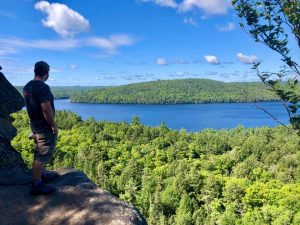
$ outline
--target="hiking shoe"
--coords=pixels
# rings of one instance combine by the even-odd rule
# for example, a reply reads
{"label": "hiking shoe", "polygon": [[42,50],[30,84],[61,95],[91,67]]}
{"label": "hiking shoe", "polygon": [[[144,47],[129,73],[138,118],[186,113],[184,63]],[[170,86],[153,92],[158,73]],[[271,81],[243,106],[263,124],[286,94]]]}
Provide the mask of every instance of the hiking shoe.
{"label": "hiking shoe", "polygon": [[46,171],[45,173],[44,171],[41,177],[42,182],[46,183],[51,181],[59,177],[59,174],[56,172],[50,171]]}
{"label": "hiking shoe", "polygon": [[47,195],[52,193],[56,191],[56,188],[53,186],[44,184],[43,182],[39,182],[41,183],[37,185],[32,184],[31,190],[30,193],[32,195]]}

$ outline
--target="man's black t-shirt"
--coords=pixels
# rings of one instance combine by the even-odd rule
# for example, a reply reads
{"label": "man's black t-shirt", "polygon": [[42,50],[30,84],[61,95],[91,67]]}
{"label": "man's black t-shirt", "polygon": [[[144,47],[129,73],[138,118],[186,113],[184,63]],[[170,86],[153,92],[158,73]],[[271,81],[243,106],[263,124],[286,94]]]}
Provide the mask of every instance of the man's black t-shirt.
{"label": "man's black t-shirt", "polygon": [[45,119],[42,111],[41,104],[41,103],[49,101],[53,110],[54,113],[55,111],[54,104],[53,102],[54,98],[48,85],[46,84],[42,81],[36,80],[32,80],[25,85],[23,91],[26,106],[28,114],[30,119],[31,127],[33,133],[43,133],[43,132],[51,130],[50,126]]}

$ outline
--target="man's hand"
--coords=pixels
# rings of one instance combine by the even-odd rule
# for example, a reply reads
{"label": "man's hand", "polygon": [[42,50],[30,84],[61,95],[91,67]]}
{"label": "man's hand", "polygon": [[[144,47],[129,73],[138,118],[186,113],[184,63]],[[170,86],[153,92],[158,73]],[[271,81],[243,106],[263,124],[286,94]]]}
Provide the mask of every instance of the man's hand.
{"label": "man's hand", "polygon": [[51,128],[53,132],[53,134],[56,134],[57,136],[58,132],[58,127],[56,126],[52,127]]}
{"label": "man's hand", "polygon": [[50,126],[53,133],[54,134],[58,134],[58,128],[55,122],[54,114],[50,103],[49,101],[45,101],[47,102],[42,102],[41,105],[42,110],[44,117]]}

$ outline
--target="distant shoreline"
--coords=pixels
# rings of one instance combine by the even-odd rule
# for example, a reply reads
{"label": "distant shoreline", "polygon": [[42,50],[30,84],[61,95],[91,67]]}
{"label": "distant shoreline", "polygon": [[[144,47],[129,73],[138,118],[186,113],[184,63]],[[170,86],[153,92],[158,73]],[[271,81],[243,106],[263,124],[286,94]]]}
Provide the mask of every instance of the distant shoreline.
{"label": "distant shoreline", "polygon": [[[196,78],[187,78],[189,79],[165,80],[153,81],[110,87],[97,87],[93,86],[89,87],[58,87],[56,86],[50,87],[55,99],[68,99],[73,103],[106,104],[121,104],[164,105],[206,104],[219,103],[248,103],[253,104],[257,102],[277,102],[281,100],[262,83],[254,82],[244,83],[246,82],[236,83],[238,82],[226,83],[212,80]],[[22,93],[22,87],[17,87],[20,93]]]}
{"label": "distant shoreline", "polygon": [[114,105],[186,105],[191,104],[189,105],[204,104],[229,104],[246,103],[253,104],[257,103],[272,102],[280,102],[280,100],[273,100],[255,101],[246,101],[228,102],[212,102],[194,103],[160,103],[162,104],[158,103],[107,103],[89,102],[72,102],[71,99],[66,97],[67,98],[55,98],[55,100],[68,100],[71,102],[69,103],[80,104],[89,104]]}

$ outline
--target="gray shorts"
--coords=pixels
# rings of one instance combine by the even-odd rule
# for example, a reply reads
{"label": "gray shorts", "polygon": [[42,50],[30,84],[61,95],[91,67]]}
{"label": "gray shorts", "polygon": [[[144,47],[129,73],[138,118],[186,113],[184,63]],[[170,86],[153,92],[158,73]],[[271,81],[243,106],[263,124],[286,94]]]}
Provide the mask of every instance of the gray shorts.
{"label": "gray shorts", "polygon": [[52,153],[54,152],[56,143],[57,141],[57,134],[53,134],[50,130],[50,132],[46,132],[42,133],[34,134],[35,150],[34,159],[40,161],[44,163],[48,163],[51,161],[52,157]]}

